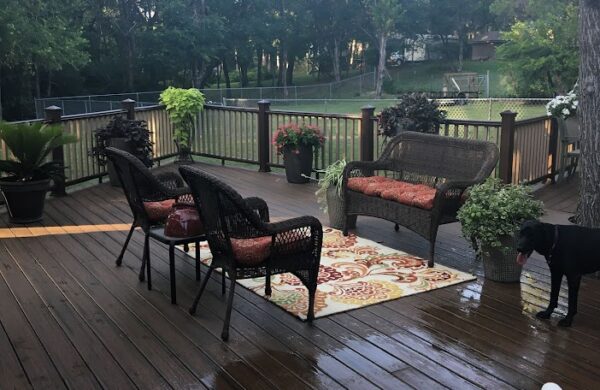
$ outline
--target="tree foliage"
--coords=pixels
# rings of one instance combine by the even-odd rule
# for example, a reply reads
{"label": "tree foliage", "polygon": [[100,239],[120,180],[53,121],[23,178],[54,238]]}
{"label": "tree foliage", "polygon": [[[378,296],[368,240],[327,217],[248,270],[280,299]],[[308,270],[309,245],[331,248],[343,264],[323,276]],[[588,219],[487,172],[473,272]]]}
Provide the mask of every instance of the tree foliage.
{"label": "tree foliage", "polygon": [[503,36],[509,41],[498,48],[498,56],[503,62],[504,68],[509,76],[509,84],[514,94],[522,96],[552,96],[558,93],[563,93],[571,89],[577,77],[578,61],[577,36],[577,8],[570,3],[563,7],[564,12],[548,14],[535,20],[519,21],[513,24],[511,30]]}
{"label": "tree foliage", "polygon": [[[367,67],[378,66],[377,96],[381,95],[383,80],[387,75],[386,62],[390,49],[402,51],[405,39],[424,34],[436,35],[442,39],[449,60],[468,54],[468,34],[497,28],[510,29],[509,37],[515,40],[504,49],[507,70],[515,92],[540,94],[560,89],[572,81],[574,58],[569,55],[574,38],[575,0],[186,0],[1,0],[0,13],[0,102],[4,103],[7,120],[32,117],[32,98],[38,97],[162,90],[169,86],[202,88],[211,85],[230,87],[238,81],[240,87],[277,85],[285,87],[294,85],[298,68],[324,79],[341,80],[343,72],[353,69],[368,71]],[[458,51],[447,40],[450,35],[458,36]],[[549,39],[547,33],[550,25],[554,39]]]}

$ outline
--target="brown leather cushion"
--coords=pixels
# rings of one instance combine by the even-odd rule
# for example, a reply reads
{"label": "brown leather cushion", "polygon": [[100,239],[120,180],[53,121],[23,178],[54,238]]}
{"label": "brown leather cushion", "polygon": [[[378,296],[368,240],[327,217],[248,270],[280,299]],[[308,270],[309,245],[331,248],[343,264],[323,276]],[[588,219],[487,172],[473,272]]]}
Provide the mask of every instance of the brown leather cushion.
{"label": "brown leather cushion", "polygon": [[246,265],[255,265],[259,264],[265,260],[270,256],[270,252],[272,240],[272,236],[265,236],[263,237],[259,237],[247,239],[239,239],[231,238],[231,243],[234,256],[235,259],[238,263]]}
{"label": "brown leather cushion", "polygon": [[394,181],[392,179],[380,176],[371,176],[369,177],[354,177],[348,179],[348,188],[353,191],[364,192],[368,185],[372,183],[377,183]]}
{"label": "brown leather cushion", "polygon": [[155,202],[144,202],[144,207],[149,219],[151,223],[163,223],[166,219],[175,203],[175,199],[167,199],[167,200]]}
{"label": "brown leather cushion", "polygon": [[393,187],[382,192],[381,195],[382,198],[398,202],[404,204],[417,207],[428,210],[433,208],[434,199],[437,191],[433,188],[423,185],[417,185],[405,182],[403,186]]}

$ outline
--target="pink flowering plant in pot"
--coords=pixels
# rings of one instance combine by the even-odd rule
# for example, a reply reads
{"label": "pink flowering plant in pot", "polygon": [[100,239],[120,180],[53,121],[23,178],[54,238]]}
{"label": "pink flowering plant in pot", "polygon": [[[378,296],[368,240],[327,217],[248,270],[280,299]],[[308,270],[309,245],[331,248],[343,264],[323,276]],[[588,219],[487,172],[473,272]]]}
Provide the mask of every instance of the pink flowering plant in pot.
{"label": "pink flowering plant in pot", "polygon": [[291,123],[287,123],[278,127],[273,137],[273,143],[276,147],[278,153],[283,155],[287,181],[291,183],[304,183],[308,182],[312,171],[313,155],[318,153],[319,148],[323,146],[325,139],[319,127],[312,125]]}

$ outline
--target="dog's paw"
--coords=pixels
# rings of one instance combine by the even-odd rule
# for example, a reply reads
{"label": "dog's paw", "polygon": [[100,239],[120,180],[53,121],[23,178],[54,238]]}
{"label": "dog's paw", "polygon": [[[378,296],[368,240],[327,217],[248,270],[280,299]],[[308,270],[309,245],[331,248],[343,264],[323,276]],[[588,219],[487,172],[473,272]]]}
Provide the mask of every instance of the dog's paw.
{"label": "dog's paw", "polygon": [[558,326],[563,327],[570,327],[572,324],[573,318],[571,317],[565,317],[558,321]]}
{"label": "dog's paw", "polygon": [[536,316],[539,319],[549,319],[552,313],[552,311],[545,310],[537,313]]}

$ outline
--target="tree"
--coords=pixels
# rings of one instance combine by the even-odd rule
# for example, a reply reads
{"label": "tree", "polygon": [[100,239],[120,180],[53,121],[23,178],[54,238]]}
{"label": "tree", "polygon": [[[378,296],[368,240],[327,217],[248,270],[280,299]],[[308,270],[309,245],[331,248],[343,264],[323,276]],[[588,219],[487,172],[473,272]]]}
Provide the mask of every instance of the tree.
{"label": "tree", "polygon": [[546,97],[561,92],[565,92],[571,89],[577,77],[578,56],[577,49],[577,9],[574,5],[566,3],[562,7],[561,11],[546,14],[535,20],[523,21],[517,21],[508,33],[503,36],[508,40],[497,49],[497,56],[501,61],[502,66],[510,78],[510,86],[514,94],[527,97],[540,96]]}
{"label": "tree", "polygon": [[578,115],[580,119],[581,133],[581,183],[578,222],[584,226],[600,228],[600,131],[598,127],[600,120],[600,3],[596,0],[580,0],[579,7],[579,39],[580,53],[579,82],[580,104],[578,110]]}
{"label": "tree", "polygon": [[368,13],[371,19],[372,25],[376,34],[376,44],[379,54],[376,79],[376,88],[375,95],[380,98],[382,94],[383,80],[386,71],[387,47],[387,42],[390,37],[397,32],[397,25],[399,21],[403,16],[406,10],[401,1],[402,0],[367,0],[366,3]]}

